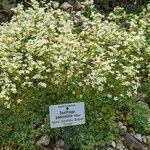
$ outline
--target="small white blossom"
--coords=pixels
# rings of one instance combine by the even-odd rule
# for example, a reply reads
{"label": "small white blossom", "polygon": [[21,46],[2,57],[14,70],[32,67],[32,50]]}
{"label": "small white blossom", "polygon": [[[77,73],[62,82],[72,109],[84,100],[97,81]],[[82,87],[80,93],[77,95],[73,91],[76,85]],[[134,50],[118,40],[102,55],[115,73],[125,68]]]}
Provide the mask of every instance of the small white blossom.
{"label": "small white blossom", "polygon": [[109,98],[112,98],[112,95],[111,94],[107,94],[108,99]]}
{"label": "small white blossom", "polygon": [[[103,95],[103,91],[109,99],[114,98],[115,102],[121,97],[127,100],[134,95],[138,93],[138,89],[142,84],[135,78],[142,72],[148,72],[148,77],[150,76],[149,53],[150,50],[149,43],[147,36],[147,31],[149,23],[146,9],[138,16],[132,14],[131,21],[127,22],[124,20],[129,26],[128,31],[119,27],[117,19],[122,17],[126,14],[111,13],[109,16],[110,21],[107,20],[103,21],[101,15],[95,12],[91,13],[92,20],[86,17],[80,12],[76,13],[83,21],[83,27],[81,30],[80,34],[74,33],[75,29],[72,15],[66,12],[51,7],[51,2],[41,8],[36,0],[33,0],[33,9],[24,10],[23,5],[19,5],[14,9],[15,13],[10,22],[0,25],[0,88],[0,100],[4,101],[5,105],[7,108],[11,107],[11,103],[15,100],[19,103],[25,99],[21,97],[14,98],[14,94],[23,95],[22,91],[26,91],[30,87],[40,86],[46,88],[48,84],[52,86],[52,91],[55,86],[57,92],[69,89],[76,97],[83,97],[79,93],[84,90],[85,93],[93,92],[98,95]],[[92,5],[93,1],[88,1],[84,2]],[[115,11],[124,10],[121,8],[115,8]],[[127,89],[129,90],[123,93]]]}
{"label": "small white blossom", "polygon": [[40,85],[42,87],[46,88],[47,84],[43,82],[39,82],[38,85]]}
{"label": "small white blossom", "polygon": [[114,97],[114,101],[117,101],[118,99],[118,97]]}
{"label": "small white blossom", "polygon": [[17,103],[21,103],[23,101],[21,99],[17,99]]}
{"label": "small white blossom", "polygon": [[131,92],[128,91],[127,94],[128,97],[131,97],[132,96]]}

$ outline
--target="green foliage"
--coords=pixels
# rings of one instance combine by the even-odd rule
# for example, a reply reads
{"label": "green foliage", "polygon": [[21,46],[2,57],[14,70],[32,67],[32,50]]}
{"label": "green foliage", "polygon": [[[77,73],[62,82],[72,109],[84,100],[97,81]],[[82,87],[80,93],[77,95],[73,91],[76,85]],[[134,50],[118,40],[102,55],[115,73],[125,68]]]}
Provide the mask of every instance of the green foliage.
{"label": "green foliage", "polygon": [[139,104],[135,104],[133,109],[132,113],[129,113],[127,117],[128,123],[134,127],[135,131],[140,133],[149,135],[150,131],[150,123],[147,121],[150,116],[150,110]]}
{"label": "green foliage", "polygon": [[[8,145],[15,148],[20,149],[27,150],[25,149],[31,150],[35,149],[36,142],[40,136],[45,135],[49,135],[53,139],[58,139],[62,138],[62,129],[50,129],[49,118],[48,106],[54,103],[56,99],[61,100],[61,97],[56,97],[54,91],[51,91],[51,87],[48,87],[48,89],[43,89],[39,88],[39,89],[32,88],[27,91],[25,103],[15,106],[9,110],[3,107],[1,110],[3,116],[1,119],[2,124],[1,125],[2,141],[1,145]],[[86,109],[86,125],[72,127],[72,138],[71,142],[73,147],[76,149],[90,149],[97,146],[97,147],[107,145],[105,144],[110,144],[113,139],[115,139],[118,133],[117,124],[115,121],[115,114],[114,105],[107,103],[103,103],[103,101],[99,99],[94,98],[95,102],[91,102],[92,96],[88,95],[85,99]],[[69,96],[64,98],[69,100],[67,101],[70,102],[69,99],[71,99],[71,95],[67,95]],[[72,100],[73,102],[77,100]],[[61,93],[60,94],[62,97]]]}

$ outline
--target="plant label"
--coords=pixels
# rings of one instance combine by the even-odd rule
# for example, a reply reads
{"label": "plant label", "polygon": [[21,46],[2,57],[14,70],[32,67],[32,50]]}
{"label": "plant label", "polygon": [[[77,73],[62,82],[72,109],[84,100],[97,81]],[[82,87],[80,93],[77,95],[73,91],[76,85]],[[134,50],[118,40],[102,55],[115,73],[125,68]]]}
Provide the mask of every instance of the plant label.
{"label": "plant label", "polygon": [[65,127],[69,126],[73,126],[78,125],[85,124],[85,114],[84,103],[82,102],[78,102],[80,103],[71,103],[67,104],[53,105],[49,106],[50,118],[50,122],[51,128]]}

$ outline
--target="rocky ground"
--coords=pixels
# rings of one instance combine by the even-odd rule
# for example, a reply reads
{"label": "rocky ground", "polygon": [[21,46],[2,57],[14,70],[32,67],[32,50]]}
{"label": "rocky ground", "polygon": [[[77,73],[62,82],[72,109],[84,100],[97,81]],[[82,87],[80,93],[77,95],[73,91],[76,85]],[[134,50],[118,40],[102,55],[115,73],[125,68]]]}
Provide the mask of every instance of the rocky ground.
{"label": "rocky ground", "polygon": [[[147,0],[139,0],[138,3],[134,3],[134,1],[114,0],[107,0],[106,2],[103,0],[93,0],[94,2],[95,7],[99,10],[102,14],[107,16],[108,13],[112,11],[114,7],[119,6],[128,7],[130,11],[131,10],[137,9],[137,7],[144,5],[149,1]],[[25,7],[27,5],[28,7],[28,2],[30,2],[30,0],[0,0],[0,23],[5,21],[9,21],[11,18],[13,14],[11,8],[14,8],[19,2],[24,3]],[[61,4],[60,8],[64,10],[70,11],[71,10],[81,10],[82,7],[81,2],[85,0],[67,0],[69,1],[61,0],[52,0],[57,3],[56,6],[58,3],[59,2],[63,2],[65,3]],[[41,1],[39,0],[38,0],[39,2]]]}
{"label": "rocky ground", "polygon": [[119,127],[121,131],[120,134],[120,139],[119,137],[118,141],[113,141],[112,143],[112,147],[106,149],[109,150],[149,150],[150,148],[150,136],[143,135],[136,133],[132,132],[134,133],[128,133],[127,131],[127,127],[122,124],[124,123],[120,122],[119,123]]}
{"label": "rocky ground", "polygon": [[[112,145],[110,147],[102,148],[98,148],[94,150],[150,150],[150,135],[146,136],[147,135],[143,135],[136,133],[128,133],[127,131],[127,127],[122,124],[124,123],[120,122],[119,121],[120,134],[120,138],[116,141],[112,141]],[[62,140],[55,141],[53,140],[51,141],[48,135],[44,135],[46,136],[42,136],[37,142],[37,146],[41,149],[48,150],[63,150],[64,148],[64,141]]]}

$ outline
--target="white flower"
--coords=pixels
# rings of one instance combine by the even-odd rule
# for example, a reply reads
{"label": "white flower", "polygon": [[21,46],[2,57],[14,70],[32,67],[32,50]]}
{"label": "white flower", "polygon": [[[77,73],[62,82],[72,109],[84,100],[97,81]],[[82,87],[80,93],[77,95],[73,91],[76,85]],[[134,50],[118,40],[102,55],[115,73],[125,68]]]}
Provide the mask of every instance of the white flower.
{"label": "white flower", "polygon": [[107,94],[108,99],[109,98],[112,98],[112,95],[111,94]]}
{"label": "white flower", "polygon": [[4,104],[5,107],[9,109],[10,107],[10,103],[6,101]]}
{"label": "white flower", "polygon": [[[114,98],[116,102],[120,97],[124,97],[127,101],[131,95],[132,98],[132,94],[137,93],[138,89],[141,85],[135,79],[136,76],[140,74],[140,71],[146,72],[150,67],[148,63],[149,51],[150,51],[149,42],[146,36],[148,27],[148,17],[145,13],[146,9],[138,16],[138,15],[131,14],[131,21],[127,22],[124,20],[129,26],[129,32],[121,27],[118,31],[118,23],[115,21],[127,14],[125,13],[121,14],[111,13],[109,18],[114,20],[112,21],[102,21],[102,17],[99,13],[93,12],[91,14],[92,19],[85,17],[80,11],[76,15],[83,20],[83,27],[81,30],[80,34],[74,33],[73,18],[69,13],[51,8],[51,3],[46,4],[46,6],[40,7],[37,2],[34,0],[33,9],[24,10],[23,5],[19,5],[14,9],[15,13],[11,21],[0,26],[0,90],[0,100],[7,102],[8,109],[11,105],[11,101],[14,101],[13,95],[18,92],[18,95],[23,95],[22,91],[31,86],[40,86],[46,88],[48,84],[59,87],[57,92],[64,91],[64,93],[66,89],[75,90],[74,96],[81,97],[78,90],[82,88],[86,89],[84,94],[94,91],[97,95],[101,95],[104,90],[108,98]],[[22,102],[18,99],[24,100],[21,96],[15,101]],[[123,11],[123,8],[115,8],[116,11],[120,10]],[[124,89],[128,89],[129,92],[123,93]],[[114,97],[114,95],[118,95],[118,97]],[[94,2],[90,1],[91,4]],[[148,72],[148,77],[150,73]]]}
{"label": "white flower", "polygon": [[23,101],[21,99],[17,99],[17,103],[21,103]]}
{"label": "white flower", "polygon": [[51,72],[51,69],[46,69],[46,73],[47,71],[48,73]]}
{"label": "white flower", "polygon": [[43,82],[39,82],[38,85],[40,85],[42,87],[46,88],[47,84]]}
{"label": "white flower", "polygon": [[58,82],[60,81],[56,80],[55,79],[54,84],[58,85],[60,83]]}
{"label": "white flower", "polygon": [[118,97],[114,97],[114,101],[117,101],[118,99]]}
{"label": "white flower", "polygon": [[132,93],[128,91],[127,94],[128,97],[131,97],[132,95]]}
{"label": "white flower", "polygon": [[131,83],[128,81],[126,81],[122,83],[122,85],[129,86]]}
{"label": "white flower", "polygon": [[12,88],[11,90],[13,94],[14,92],[14,94],[17,93],[17,89],[16,88]]}
{"label": "white flower", "polygon": [[33,76],[33,79],[42,79],[42,76],[38,74],[37,74]]}
{"label": "white flower", "polygon": [[82,99],[83,95],[81,93],[79,97],[81,98],[79,99]]}
{"label": "white flower", "polygon": [[83,86],[82,82],[79,82],[78,84],[80,87]]}

